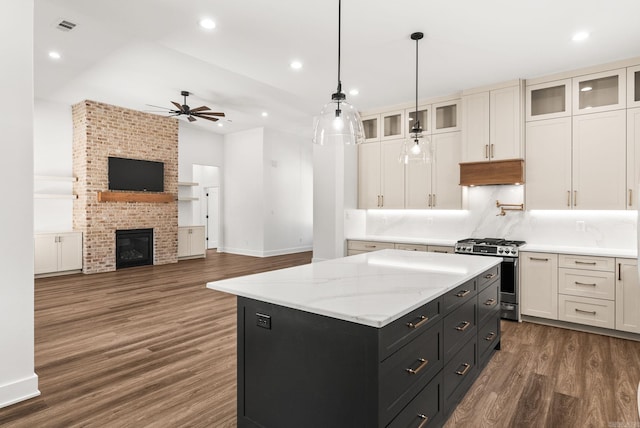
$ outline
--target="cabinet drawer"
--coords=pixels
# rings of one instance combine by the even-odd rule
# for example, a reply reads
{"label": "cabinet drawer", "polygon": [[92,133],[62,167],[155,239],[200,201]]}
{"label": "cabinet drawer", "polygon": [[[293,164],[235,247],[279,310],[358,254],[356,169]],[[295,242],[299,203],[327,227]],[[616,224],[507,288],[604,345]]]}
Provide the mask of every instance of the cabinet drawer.
{"label": "cabinet drawer", "polygon": [[427,251],[427,247],[426,245],[412,244],[395,244],[395,249],[411,251],[421,251],[425,252]]}
{"label": "cabinet drawer", "polygon": [[487,357],[483,354],[490,352],[489,350],[494,348],[500,339],[500,324],[501,320],[498,312],[484,325],[479,327],[478,334],[478,351],[479,361],[483,360]]}
{"label": "cabinet drawer", "polygon": [[593,270],[615,272],[615,259],[607,257],[585,256],[560,254],[559,257],[558,264],[560,268],[569,268]]}
{"label": "cabinet drawer", "polygon": [[372,241],[368,241],[348,240],[348,250],[356,250],[368,252],[371,251],[375,251],[385,249],[394,249],[394,243]]}
{"label": "cabinet drawer", "polygon": [[354,250],[347,250],[347,256],[357,255],[360,254],[367,253],[370,251]]}
{"label": "cabinet drawer", "polygon": [[385,424],[395,416],[443,367],[442,340],[442,324],[438,323],[424,332],[388,358],[380,365],[380,403],[382,411],[382,417]]}
{"label": "cabinet drawer", "polygon": [[457,352],[471,336],[475,336],[476,332],[476,298],[467,302],[446,317],[444,319],[443,329],[444,339],[444,356],[446,362],[451,356]]}
{"label": "cabinet drawer", "polygon": [[475,376],[476,366],[475,352],[476,350],[476,340],[474,339],[468,342],[457,355],[455,355],[445,367],[443,371],[444,395],[445,408],[448,409],[455,405],[460,397],[466,392],[466,388],[460,386],[464,383],[469,384]]}
{"label": "cabinet drawer", "polygon": [[381,361],[402,347],[411,340],[429,328],[442,320],[441,313],[441,300],[438,298],[411,312],[379,330],[379,356]]}
{"label": "cabinet drawer", "polygon": [[559,320],[594,326],[611,329],[615,327],[615,306],[613,301],[581,297],[571,296],[559,294]]}
{"label": "cabinet drawer", "polygon": [[435,426],[439,426],[442,415],[443,401],[443,387],[442,376],[440,373],[420,392],[388,426],[388,428],[426,427]]}
{"label": "cabinet drawer", "polygon": [[501,272],[500,268],[501,266],[500,264],[486,271],[479,275],[477,281],[478,283],[477,288],[479,292],[485,287],[492,282],[496,280],[500,277]]}
{"label": "cabinet drawer", "polygon": [[449,246],[439,246],[429,245],[427,249],[427,251],[431,252],[440,253],[444,253],[453,254],[454,252],[454,248]]}
{"label": "cabinet drawer", "polygon": [[457,287],[453,290],[447,293],[443,297],[443,308],[442,312],[444,316],[456,307],[472,299],[476,300],[475,299],[476,293],[476,281],[477,280],[473,279]]}
{"label": "cabinet drawer", "polygon": [[500,281],[496,280],[478,294],[478,323],[477,321],[478,326],[482,326],[485,321],[492,315],[499,311],[500,307]]}
{"label": "cabinet drawer", "polygon": [[615,281],[613,272],[593,271],[589,270],[561,268],[559,271],[559,292],[563,294],[578,296],[612,300],[615,300]]}

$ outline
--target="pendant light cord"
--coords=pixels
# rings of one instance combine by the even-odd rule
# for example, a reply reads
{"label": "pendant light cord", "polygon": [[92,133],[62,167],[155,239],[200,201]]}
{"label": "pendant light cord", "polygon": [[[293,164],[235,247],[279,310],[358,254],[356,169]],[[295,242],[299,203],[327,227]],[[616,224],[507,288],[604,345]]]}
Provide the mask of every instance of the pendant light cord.
{"label": "pendant light cord", "polygon": [[415,110],[416,120],[416,124],[419,124],[418,111],[418,59],[418,45],[419,39],[416,38],[416,85],[415,102],[415,106],[416,106]]}
{"label": "pendant light cord", "polygon": [[341,76],[340,72],[341,68],[341,0],[339,0],[339,9],[338,30],[338,92],[341,92]]}

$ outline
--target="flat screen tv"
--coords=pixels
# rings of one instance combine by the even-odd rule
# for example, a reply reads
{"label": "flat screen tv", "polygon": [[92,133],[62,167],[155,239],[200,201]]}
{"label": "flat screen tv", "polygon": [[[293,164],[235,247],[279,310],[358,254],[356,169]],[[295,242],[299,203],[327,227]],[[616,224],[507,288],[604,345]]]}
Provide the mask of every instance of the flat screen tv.
{"label": "flat screen tv", "polygon": [[108,157],[108,170],[109,190],[145,191],[154,192],[164,192],[164,163],[160,162],[112,157]]}

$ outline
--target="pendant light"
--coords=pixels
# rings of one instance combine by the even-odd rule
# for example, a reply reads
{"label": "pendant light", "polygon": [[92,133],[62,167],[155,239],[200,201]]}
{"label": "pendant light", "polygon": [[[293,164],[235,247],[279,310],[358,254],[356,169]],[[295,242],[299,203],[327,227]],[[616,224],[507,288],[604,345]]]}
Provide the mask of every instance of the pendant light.
{"label": "pendant light", "polygon": [[340,76],[341,54],[341,0],[339,0],[338,15],[338,78],[337,91],[331,95],[331,101],[324,106],[314,126],[314,131],[313,142],[320,145],[329,144],[356,144],[362,142],[364,137],[364,133],[361,119],[357,109],[346,101],[346,95],[342,92],[342,88]]}
{"label": "pendant light", "polygon": [[424,37],[423,33],[419,32],[411,33],[411,39],[416,41],[416,81],[415,104],[415,115],[412,127],[408,139],[404,141],[399,158],[399,162],[406,164],[411,162],[424,163],[430,163],[433,159],[433,147],[429,137],[422,134],[423,130],[420,123],[418,112],[418,41]]}

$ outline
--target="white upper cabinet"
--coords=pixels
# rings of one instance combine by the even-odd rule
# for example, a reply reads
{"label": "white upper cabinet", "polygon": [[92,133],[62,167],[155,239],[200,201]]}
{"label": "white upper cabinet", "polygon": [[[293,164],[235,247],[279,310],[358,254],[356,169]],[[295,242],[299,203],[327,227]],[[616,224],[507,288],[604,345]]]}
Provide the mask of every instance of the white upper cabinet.
{"label": "white upper cabinet", "polygon": [[403,138],[405,134],[405,117],[404,119],[405,111],[400,109],[399,111],[389,112],[380,115],[381,127],[381,140],[389,140]]}
{"label": "white upper cabinet", "polygon": [[640,66],[630,67],[627,70],[627,107],[630,108],[636,107],[640,107]]}
{"label": "white upper cabinet", "polygon": [[619,69],[610,71],[592,74],[573,78],[573,115],[587,114],[626,108],[627,95],[626,88],[626,69]]}
{"label": "white upper cabinet", "polygon": [[379,143],[366,143],[358,145],[358,208],[363,209],[380,208],[380,198],[381,174],[380,151],[380,147]]}
{"label": "white upper cabinet", "polygon": [[627,109],[627,188],[626,203],[627,209],[637,209],[638,195],[638,183],[640,183],[640,108]]}
{"label": "white upper cabinet", "polygon": [[532,85],[526,87],[526,120],[528,121],[557,118],[562,117],[571,116],[572,112],[571,105],[571,93],[572,83],[570,78],[562,80]]}
{"label": "white upper cabinet", "polygon": [[431,119],[432,126],[429,128],[433,134],[458,131],[461,129],[460,122],[461,124],[461,102],[460,98],[455,100],[438,103],[432,105],[431,111],[432,121]]}
{"label": "white upper cabinet", "polygon": [[[432,133],[431,116],[431,105],[422,105],[418,107],[417,116],[424,134],[428,135]],[[409,134],[411,130],[415,123],[416,117],[416,111],[415,107],[404,110],[406,111],[404,116],[406,121],[405,126],[406,133]]]}
{"label": "white upper cabinet", "polygon": [[490,136],[489,127],[489,107],[490,99],[489,92],[482,92],[463,96],[462,102],[463,132],[462,137],[463,157],[463,161],[468,162],[488,161],[490,159],[489,154],[489,140]]}
{"label": "white upper cabinet", "polygon": [[371,116],[367,116],[360,118],[362,119],[364,134],[364,142],[371,142],[380,140],[380,115],[373,115]]}
{"label": "white upper cabinet", "polygon": [[404,163],[398,162],[403,140],[393,140],[374,143],[367,143],[358,145],[358,209],[373,209],[377,208],[398,209],[404,208]]}

